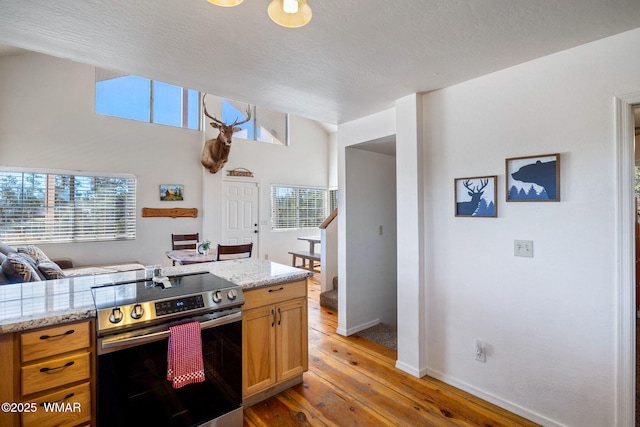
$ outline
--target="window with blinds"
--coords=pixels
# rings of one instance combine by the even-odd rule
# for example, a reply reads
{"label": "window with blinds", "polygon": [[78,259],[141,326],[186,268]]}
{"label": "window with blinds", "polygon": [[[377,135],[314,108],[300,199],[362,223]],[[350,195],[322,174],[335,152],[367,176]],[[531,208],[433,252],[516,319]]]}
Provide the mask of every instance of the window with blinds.
{"label": "window with blinds", "polygon": [[329,190],[329,211],[330,213],[337,209],[338,205],[338,190],[336,189],[333,189]]}
{"label": "window with blinds", "polygon": [[271,187],[271,213],[272,229],[293,229],[318,227],[324,220],[326,216],[326,190],[309,188],[273,185]]}
{"label": "window with blinds", "polygon": [[57,171],[30,171],[1,169],[0,174],[0,240],[10,244],[97,241],[136,239],[136,180],[134,175],[101,176],[84,173]]}

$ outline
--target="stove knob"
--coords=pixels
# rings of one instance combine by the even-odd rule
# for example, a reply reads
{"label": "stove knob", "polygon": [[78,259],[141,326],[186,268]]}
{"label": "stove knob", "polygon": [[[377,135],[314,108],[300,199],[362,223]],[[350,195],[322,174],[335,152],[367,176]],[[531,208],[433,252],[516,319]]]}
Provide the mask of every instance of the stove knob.
{"label": "stove knob", "polygon": [[143,316],[144,312],[144,311],[143,307],[139,304],[135,304],[131,312],[131,317],[134,319],[139,319]]}
{"label": "stove knob", "polygon": [[237,291],[233,289],[228,291],[227,296],[229,300],[235,300],[237,296]]}
{"label": "stove knob", "polygon": [[109,321],[114,324],[118,323],[123,320],[124,314],[120,308],[116,307],[117,308],[113,308],[111,313],[109,317]]}
{"label": "stove knob", "polygon": [[220,291],[214,291],[212,295],[214,303],[220,303],[222,300],[222,292]]}

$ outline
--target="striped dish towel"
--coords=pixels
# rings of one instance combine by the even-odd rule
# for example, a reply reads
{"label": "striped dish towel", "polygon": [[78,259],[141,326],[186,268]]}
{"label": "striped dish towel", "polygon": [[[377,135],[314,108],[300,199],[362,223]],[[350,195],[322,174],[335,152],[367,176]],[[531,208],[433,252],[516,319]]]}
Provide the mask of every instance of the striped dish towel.
{"label": "striped dish towel", "polygon": [[202,352],[201,331],[199,322],[192,322],[169,327],[170,333],[168,344],[167,367],[167,380],[172,381],[173,388],[180,388],[188,384],[202,382],[205,380]]}

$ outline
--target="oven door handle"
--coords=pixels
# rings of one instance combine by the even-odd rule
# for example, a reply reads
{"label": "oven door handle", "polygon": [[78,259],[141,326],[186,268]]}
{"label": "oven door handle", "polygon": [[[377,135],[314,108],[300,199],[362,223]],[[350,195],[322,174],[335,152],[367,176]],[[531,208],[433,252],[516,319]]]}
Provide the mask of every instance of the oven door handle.
{"label": "oven door handle", "polygon": [[[170,335],[170,330],[126,338],[114,338],[101,340],[101,350],[112,350],[126,348],[167,339]],[[226,316],[206,321],[200,323],[201,330],[212,328],[234,322],[242,318],[242,311],[231,315]]]}

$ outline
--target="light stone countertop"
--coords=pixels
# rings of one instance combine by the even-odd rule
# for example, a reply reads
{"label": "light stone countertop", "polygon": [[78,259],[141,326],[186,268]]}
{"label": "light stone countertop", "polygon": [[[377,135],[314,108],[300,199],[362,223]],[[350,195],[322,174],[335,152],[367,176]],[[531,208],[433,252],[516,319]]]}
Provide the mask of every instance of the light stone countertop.
{"label": "light stone countertop", "polygon": [[[118,273],[71,277],[64,279],[5,285],[0,286],[0,334],[14,332],[55,325],[60,323],[92,318],[97,315],[90,287],[108,284],[144,280],[144,271],[139,270]],[[260,287],[293,282],[303,280],[313,274],[309,271],[264,260],[250,259],[235,260],[167,267],[163,267],[163,274],[169,276],[190,274],[207,271],[238,285],[247,290]]]}

